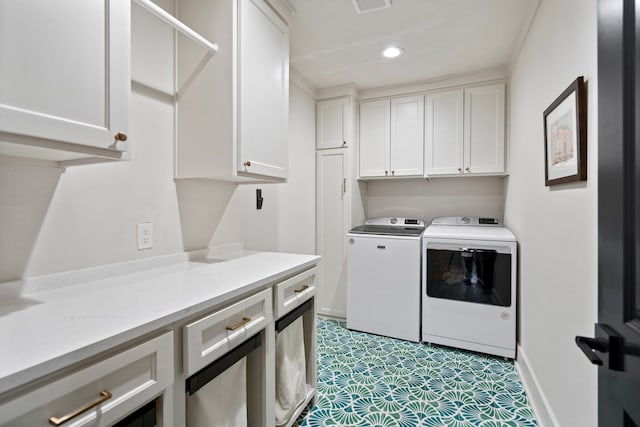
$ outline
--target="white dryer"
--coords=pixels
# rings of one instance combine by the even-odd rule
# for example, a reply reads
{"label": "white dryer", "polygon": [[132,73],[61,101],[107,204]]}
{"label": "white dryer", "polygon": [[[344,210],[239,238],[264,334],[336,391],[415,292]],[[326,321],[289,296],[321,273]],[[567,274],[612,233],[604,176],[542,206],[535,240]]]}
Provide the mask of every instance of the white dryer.
{"label": "white dryer", "polygon": [[422,255],[422,341],[512,358],[516,357],[516,291],[517,245],[515,236],[496,218],[443,217],[434,219],[423,233]]}

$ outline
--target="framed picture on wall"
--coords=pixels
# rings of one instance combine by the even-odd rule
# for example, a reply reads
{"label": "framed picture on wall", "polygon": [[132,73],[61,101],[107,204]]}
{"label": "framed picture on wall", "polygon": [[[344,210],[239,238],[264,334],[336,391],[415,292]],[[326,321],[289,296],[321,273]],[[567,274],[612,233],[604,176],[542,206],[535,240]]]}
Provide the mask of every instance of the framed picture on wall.
{"label": "framed picture on wall", "polygon": [[545,185],[550,186],[570,182],[587,180],[587,111],[586,92],[584,78],[580,75],[543,113],[544,125],[545,179]]}

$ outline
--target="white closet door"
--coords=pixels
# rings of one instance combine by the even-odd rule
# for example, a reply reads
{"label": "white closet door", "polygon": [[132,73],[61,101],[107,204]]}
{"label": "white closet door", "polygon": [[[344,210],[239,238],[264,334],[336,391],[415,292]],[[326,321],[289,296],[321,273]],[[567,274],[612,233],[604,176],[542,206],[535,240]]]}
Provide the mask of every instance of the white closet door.
{"label": "white closet door", "polygon": [[423,153],[424,147],[424,96],[415,96],[411,97],[391,99],[391,138],[390,167],[392,176],[422,176],[424,170],[423,165],[424,157]]}
{"label": "white closet door", "polygon": [[376,177],[390,175],[389,165],[390,145],[390,100],[365,102],[360,104],[360,145],[359,150],[360,158],[360,177]]}
{"label": "white closet door", "polygon": [[344,150],[338,149],[317,151],[317,207],[318,211],[317,224],[317,253],[323,256],[320,265],[318,293],[318,313],[342,318],[346,317],[346,263],[345,242],[348,225],[348,197],[345,197],[345,191],[351,191],[346,187],[347,169],[346,154]]}
{"label": "white closet door", "polygon": [[504,172],[505,154],[505,88],[504,84],[465,89],[465,108],[464,167],[466,173],[499,173]]}
{"label": "white closet door", "polygon": [[462,90],[457,90],[426,95],[425,158],[425,175],[458,174],[463,172],[463,103],[464,99]]}
{"label": "white closet door", "polygon": [[[13,141],[13,135],[30,137],[26,144],[48,147],[51,140],[111,151],[111,155],[103,151],[94,153],[104,156],[118,158],[127,148],[127,142],[116,142],[115,133],[128,131],[128,100],[130,89],[130,1],[44,0],[0,1],[0,129],[0,133],[11,134],[3,137]],[[84,151],[74,146],[66,146],[67,151]]]}

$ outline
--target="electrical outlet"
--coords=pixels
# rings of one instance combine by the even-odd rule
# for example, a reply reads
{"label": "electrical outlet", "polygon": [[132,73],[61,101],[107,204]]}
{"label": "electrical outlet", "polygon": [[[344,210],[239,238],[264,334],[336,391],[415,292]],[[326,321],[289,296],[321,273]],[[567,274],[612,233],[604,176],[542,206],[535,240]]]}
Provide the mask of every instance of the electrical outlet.
{"label": "electrical outlet", "polygon": [[137,223],[137,249],[139,250],[152,248],[153,243],[152,222],[147,222],[145,223]]}

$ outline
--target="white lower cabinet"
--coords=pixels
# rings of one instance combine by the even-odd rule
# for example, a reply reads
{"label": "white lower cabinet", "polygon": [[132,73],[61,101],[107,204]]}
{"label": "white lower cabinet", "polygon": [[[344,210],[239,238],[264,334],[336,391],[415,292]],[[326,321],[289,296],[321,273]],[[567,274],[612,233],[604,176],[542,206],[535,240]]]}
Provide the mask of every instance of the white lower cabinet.
{"label": "white lower cabinet", "polygon": [[188,375],[193,374],[230,351],[235,347],[263,329],[266,325],[272,321],[272,289],[268,289],[242,300],[229,307],[215,312],[189,324],[184,327],[183,336],[184,368]]}
{"label": "white lower cabinet", "polygon": [[[241,300],[228,307],[221,309],[189,323],[183,327],[183,345],[186,397],[186,425],[198,427],[207,425],[270,426],[266,420],[273,419],[273,386],[273,331],[268,326],[272,324],[273,296],[270,288]],[[219,406],[219,411],[210,412],[212,406]]]}
{"label": "white lower cabinet", "polygon": [[[254,290],[200,312],[191,313],[187,310],[184,316],[145,340],[138,339],[59,371],[14,390],[0,394],[0,427],[91,426],[129,427],[135,425],[154,425],[160,427],[200,426],[269,427],[276,425],[276,412],[287,415],[286,425],[292,425],[305,407],[314,402],[316,386],[315,305],[317,263],[289,271]],[[293,394],[298,400],[287,399],[291,390],[289,382],[277,381],[284,375],[285,379],[296,375],[298,386]],[[146,424],[132,423],[144,419]]]}
{"label": "white lower cabinet", "polygon": [[275,285],[274,290],[274,313],[275,319],[278,319],[291,311],[302,303],[316,294],[316,276],[318,271],[318,267],[314,267]]}
{"label": "white lower cabinet", "polygon": [[[173,382],[174,374],[173,332],[169,332],[127,350],[91,364],[70,374],[55,378],[36,387],[28,390],[7,401],[0,402],[0,425],[32,427],[57,425],[72,426],[110,426],[142,406],[158,397],[164,397],[166,391]],[[158,412],[162,415],[157,425],[164,426],[171,426],[172,402]],[[171,398],[161,398],[160,404],[171,402]]]}
{"label": "white lower cabinet", "polygon": [[315,303],[317,265],[303,271],[297,272],[277,282],[273,286],[243,299],[225,308],[219,309],[189,322],[182,327],[185,389],[184,416],[187,425],[194,427],[213,425],[254,426],[291,426],[306,406],[314,401],[316,390]]}
{"label": "white lower cabinet", "polygon": [[310,404],[314,404],[316,395],[316,308],[315,303],[317,267],[313,267],[275,285],[274,290],[275,332],[275,425],[286,427],[295,425],[297,419],[304,409]]}

